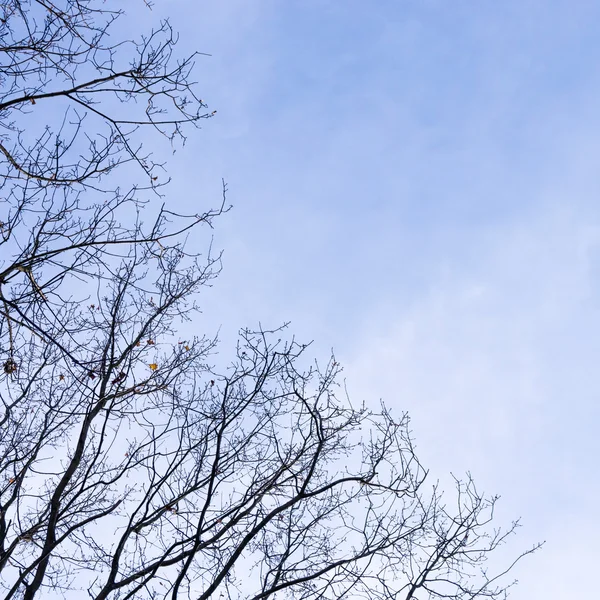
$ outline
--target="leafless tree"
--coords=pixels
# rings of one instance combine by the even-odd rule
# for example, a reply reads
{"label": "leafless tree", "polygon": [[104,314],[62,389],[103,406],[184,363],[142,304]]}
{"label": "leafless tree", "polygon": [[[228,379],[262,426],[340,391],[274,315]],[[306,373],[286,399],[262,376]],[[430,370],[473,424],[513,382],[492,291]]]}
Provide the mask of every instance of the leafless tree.
{"label": "leafless tree", "polygon": [[192,335],[199,291],[219,273],[219,255],[197,253],[187,233],[208,226],[228,208],[224,198],[202,214],[186,215],[161,205],[164,171],[140,145],[146,128],[177,142],[186,129],[215,114],[195,95],[190,76],[195,57],[175,58],[176,38],[167,22],[137,41],[114,38],[120,14],[98,0],[2,0],[0,11],[0,435],[0,590],[4,600],[43,598],[143,599],[148,598],[389,598],[502,598],[511,582],[486,570],[487,557],[516,529],[516,522],[503,531],[489,528],[496,499],[481,496],[470,479],[458,483],[451,510],[435,487],[425,490],[426,473],[414,454],[407,416],[394,417],[385,409],[354,408],[339,388],[340,367],[333,357],[322,367],[305,364],[306,347],[278,331],[242,331],[232,363],[215,367],[216,339]]}

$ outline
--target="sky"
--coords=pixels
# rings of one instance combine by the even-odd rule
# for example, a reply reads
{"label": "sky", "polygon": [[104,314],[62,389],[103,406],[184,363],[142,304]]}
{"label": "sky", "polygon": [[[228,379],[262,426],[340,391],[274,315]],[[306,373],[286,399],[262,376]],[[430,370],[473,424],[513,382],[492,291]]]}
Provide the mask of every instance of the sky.
{"label": "sky", "polygon": [[332,347],[343,366],[350,397],[376,405],[380,398],[396,412],[409,411],[419,454],[435,479],[469,471],[485,492],[501,494],[498,523],[521,517],[523,527],[497,564],[541,540],[548,543],[514,571],[521,584],[511,592],[512,600],[584,598],[595,588],[600,526],[594,506],[600,493],[599,379],[600,335],[600,110],[600,42],[598,36],[600,3],[586,0],[388,0],[173,0],[156,3],[151,13],[140,2],[129,0],[127,9],[139,28],[167,15],[181,36],[180,52],[201,51],[195,72],[200,95],[216,113],[168,162],[173,181],[165,198],[195,212],[219,201],[221,178],[226,180],[233,209],[215,226],[214,246],[224,249],[223,273],[202,300],[204,312],[196,325],[210,332],[220,329],[225,354],[240,327],[291,322],[290,331],[303,340],[314,340],[314,356],[325,357]]}

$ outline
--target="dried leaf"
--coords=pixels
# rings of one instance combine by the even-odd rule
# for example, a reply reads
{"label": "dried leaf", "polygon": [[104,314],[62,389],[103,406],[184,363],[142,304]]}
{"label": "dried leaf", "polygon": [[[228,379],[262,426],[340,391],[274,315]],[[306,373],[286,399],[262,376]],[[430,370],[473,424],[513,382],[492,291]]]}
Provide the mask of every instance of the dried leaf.
{"label": "dried leaf", "polygon": [[113,379],[112,383],[114,384],[118,384],[121,383],[125,378],[126,380],[126,373],[122,371]]}
{"label": "dried leaf", "polygon": [[17,371],[18,366],[16,362],[12,359],[9,358],[9,359],[5,361],[4,366],[3,366],[5,374],[11,374]]}
{"label": "dried leaf", "polygon": [[153,371],[157,370],[158,366],[156,363],[150,363],[149,366],[152,371]]}

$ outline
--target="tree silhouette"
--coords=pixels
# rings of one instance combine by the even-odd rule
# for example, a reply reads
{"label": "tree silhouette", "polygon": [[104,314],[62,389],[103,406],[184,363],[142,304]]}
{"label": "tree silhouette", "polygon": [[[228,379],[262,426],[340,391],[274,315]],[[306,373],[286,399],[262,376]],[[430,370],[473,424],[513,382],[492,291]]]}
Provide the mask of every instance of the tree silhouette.
{"label": "tree silhouette", "polygon": [[517,528],[489,529],[496,499],[479,495],[472,480],[458,481],[451,511],[435,486],[424,491],[426,472],[414,454],[407,415],[395,417],[385,408],[354,407],[339,391],[340,367],[333,357],[323,366],[305,363],[306,346],[286,337],[284,330],[243,330],[230,366],[214,367],[215,338],[192,335],[199,293],[220,272],[220,256],[208,249],[201,254],[188,234],[208,226],[227,209],[225,184],[217,206],[191,216],[166,207],[161,201],[166,171],[141,147],[142,132],[152,130],[175,144],[189,128],[214,115],[196,94],[190,78],[195,56],[176,58],[176,37],[166,21],[138,40],[114,38],[119,14],[98,0],[4,0],[0,9],[0,313],[0,588],[3,599],[64,598],[293,598],[502,598],[511,582],[486,570],[487,557]]}

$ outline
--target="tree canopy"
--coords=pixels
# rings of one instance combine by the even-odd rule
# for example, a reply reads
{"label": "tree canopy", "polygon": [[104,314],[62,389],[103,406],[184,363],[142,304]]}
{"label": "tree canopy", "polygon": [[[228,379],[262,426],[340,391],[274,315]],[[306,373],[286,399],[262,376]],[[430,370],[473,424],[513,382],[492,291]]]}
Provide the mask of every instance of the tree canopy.
{"label": "tree canopy", "polygon": [[202,213],[186,215],[172,198],[165,204],[167,172],[141,144],[148,139],[176,143],[214,113],[199,97],[191,75],[197,55],[178,57],[175,34],[168,22],[159,22],[151,32],[127,39],[117,25],[122,11],[98,0],[4,0],[0,7],[0,539],[0,595],[4,600],[90,597],[96,600],[137,598],[333,598],[502,598],[512,581],[486,570],[487,557],[517,528],[516,521],[503,530],[490,527],[497,498],[480,495],[470,477],[457,483],[448,505],[415,455],[407,415],[395,415],[384,406],[353,406],[340,385],[341,368],[333,355],[324,365],[306,362],[307,346],[289,335],[286,328],[242,330],[236,351],[225,366],[216,363],[217,339],[193,331],[202,290],[219,274],[220,256],[200,234],[229,209],[226,193]]}

